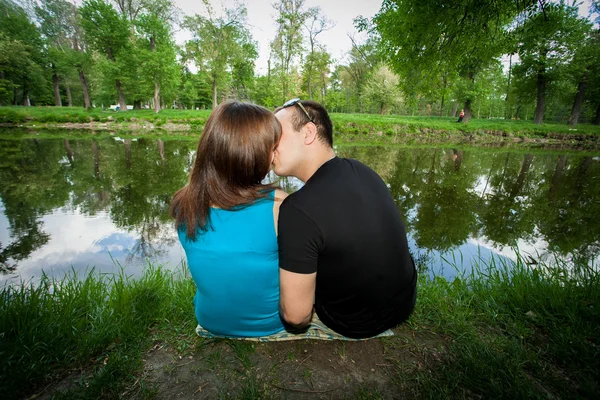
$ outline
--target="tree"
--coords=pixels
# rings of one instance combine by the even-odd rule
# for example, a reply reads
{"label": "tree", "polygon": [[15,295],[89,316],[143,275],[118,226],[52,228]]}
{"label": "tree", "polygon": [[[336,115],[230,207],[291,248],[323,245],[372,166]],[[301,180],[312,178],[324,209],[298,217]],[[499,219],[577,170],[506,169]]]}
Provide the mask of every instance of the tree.
{"label": "tree", "polygon": [[[372,20],[372,28],[363,18],[356,21],[360,28],[380,37],[380,48],[390,63],[394,71],[404,80],[422,83],[438,81],[437,77],[442,76],[447,73],[457,73],[464,80],[474,82],[479,72],[488,66],[505,51],[507,36],[504,30],[518,14],[535,1],[531,0],[522,1],[504,0],[493,2],[474,2],[467,0],[449,2],[441,0],[414,1],[404,0],[384,0],[380,11]],[[465,115],[463,122],[467,123],[471,113],[472,97],[465,91],[464,105]]]}
{"label": "tree", "polygon": [[161,106],[161,101],[160,97],[161,91],[170,93],[173,98],[174,91],[178,84],[179,74],[176,58],[175,45],[172,40],[170,24],[173,20],[173,3],[169,0],[156,0],[147,3],[147,11],[141,14],[136,21],[139,35],[139,50],[140,70],[144,71],[142,78],[143,85],[152,87],[153,93],[154,112],[158,113]]}
{"label": "tree", "polygon": [[253,63],[257,56],[256,44],[252,39],[251,35],[246,26],[247,11],[243,4],[231,9],[226,9],[224,17],[216,17],[208,0],[203,0],[209,17],[199,15],[185,16],[183,26],[191,31],[193,39],[186,43],[186,49],[192,56],[197,67],[201,70],[206,72],[210,76],[212,85],[212,105],[214,109],[218,103],[217,92],[228,76],[228,70],[237,65],[239,73],[240,62],[248,62]]}
{"label": "tree", "polygon": [[539,124],[543,122],[544,117],[547,86],[550,81],[558,79],[560,68],[566,64],[572,61],[575,50],[584,40],[588,22],[578,17],[578,9],[574,6],[567,6],[563,3],[556,4],[541,2],[539,7],[530,14],[525,22],[517,31],[520,38],[518,50],[522,67],[527,75],[536,80],[536,107],[534,117],[534,122]]}
{"label": "tree", "polygon": [[[320,67],[322,67],[324,49],[317,49],[317,36],[321,33],[330,29],[334,26],[334,23],[325,16],[320,7],[312,7],[307,11],[305,20],[303,24],[307,32],[310,50],[303,68],[305,73],[307,90],[309,99],[313,99],[313,71],[317,65],[314,65],[320,61],[322,61]],[[315,53],[319,50],[319,54]],[[321,99],[324,97],[323,93]]]}
{"label": "tree", "polygon": [[41,97],[45,89],[44,58],[44,44],[38,29],[28,16],[23,8],[8,0],[0,0],[0,49],[4,50],[0,52],[0,104],[7,102],[11,97],[13,105],[18,103],[18,91],[21,91],[21,104],[27,106],[31,105],[31,95]]}
{"label": "tree", "polygon": [[72,5],[64,0],[41,0],[34,8],[40,27],[41,32],[47,40],[49,45],[49,49],[48,53],[52,71],[52,76],[54,97],[56,106],[62,105],[59,87],[59,76],[66,75],[69,67],[67,62],[68,56],[66,52],[71,50],[70,39],[73,33],[73,27],[70,23],[72,11]]}
{"label": "tree", "polygon": [[381,65],[375,69],[372,77],[366,85],[365,90],[365,94],[369,101],[375,108],[378,113],[382,115],[389,113],[390,110],[398,106],[401,101],[401,96],[398,87],[399,81],[397,76],[385,65]]}
{"label": "tree", "polygon": [[303,49],[302,27],[306,20],[307,16],[307,12],[303,9],[304,5],[304,0],[280,0],[272,6],[277,11],[276,22],[278,26],[276,35],[274,39],[271,43],[271,54],[274,56],[275,66],[279,71],[281,82],[282,96],[281,104],[285,102],[287,98],[289,90],[291,73],[295,61]]}
{"label": "tree", "polygon": [[130,30],[128,21],[117,13],[113,6],[101,0],[85,0],[80,10],[82,20],[82,24],[88,43],[97,51],[104,55],[110,63],[105,64],[105,72],[115,83],[119,106],[121,110],[127,110],[127,106],[121,80],[125,76],[122,61],[130,46]]}
{"label": "tree", "polygon": [[574,57],[573,62],[569,64],[571,68],[571,73],[574,79],[577,83],[577,91],[574,98],[568,122],[569,125],[576,126],[579,121],[581,110],[590,81],[590,79],[594,81],[599,81],[597,77],[600,72],[600,30],[596,30],[592,31],[590,25],[590,29],[585,34],[585,39],[582,46],[578,50]]}
{"label": "tree", "polygon": [[308,55],[302,68],[303,82],[302,90],[306,90],[308,98],[313,99],[317,98],[318,94],[318,99],[322,104],[327,94],[328,80],[330,73],[330,68],[332,61],[331,55],[327,52],[325,48],[321,46],[316,46],[318,47]]}
{"label": "tree", "polygon": [[340,77],[343,85],[347,90],[347,95],[348,103],[352,103],[352,111],[364,112],[364,108],[365,104],[363,96],[365,87],[371,76],[375,66],[379,64],[380,58],[377,49],[377,42],[372,38],[368,39],[364,44],[358,44],[351,36],[352,47],[348,54],[348,60],[347,64],[342,66],[344,70]]}

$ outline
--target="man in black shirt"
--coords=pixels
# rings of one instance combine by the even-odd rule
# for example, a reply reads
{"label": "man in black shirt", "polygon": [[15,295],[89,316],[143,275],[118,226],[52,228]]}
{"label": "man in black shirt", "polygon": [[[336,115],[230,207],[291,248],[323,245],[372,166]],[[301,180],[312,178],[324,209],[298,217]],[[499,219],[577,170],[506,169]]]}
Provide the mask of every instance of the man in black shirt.
{"label": "man in black shirt", "polygon": [[387,186],[373,170],[358,161],[336,157],[332,145],[332,124],[326,110],[317,102],[295,99],[276,110],[276,116],[282,124],[283,134],[275,152],[273,164],[275,173],[281,176],[295,176],[306,183],[302,188],[285,199],[280,207],[278,226],[280,278],[280,307],[282,318],[293,327],[300,328],[311,322],[313,309],[323,323],[338,333],[351,338],[365,338],[374,336],[406,320],[414,308],[416,297],[416,271],[408,248],[404,224]]}

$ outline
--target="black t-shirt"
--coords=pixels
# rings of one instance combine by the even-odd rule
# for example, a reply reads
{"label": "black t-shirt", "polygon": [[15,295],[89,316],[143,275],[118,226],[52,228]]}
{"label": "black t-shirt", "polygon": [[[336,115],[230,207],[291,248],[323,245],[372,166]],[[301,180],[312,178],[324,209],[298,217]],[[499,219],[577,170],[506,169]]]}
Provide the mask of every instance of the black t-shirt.
{"label": "black t-shirt", "polygon": [[343,335],[353,338],[362,338],[374,336],[398,324],[408,318],[414,307],[416,292],[416,272],[408,247],[403,221],[386,185],[374,171],[358,161],[336,157],[321,166],[302,188],[285,199],[281,205],[278,224],[279,260],[280,268],[291,272],[307,274],[317,272],[316,279],[315,309],[320,319],[330,328]]}

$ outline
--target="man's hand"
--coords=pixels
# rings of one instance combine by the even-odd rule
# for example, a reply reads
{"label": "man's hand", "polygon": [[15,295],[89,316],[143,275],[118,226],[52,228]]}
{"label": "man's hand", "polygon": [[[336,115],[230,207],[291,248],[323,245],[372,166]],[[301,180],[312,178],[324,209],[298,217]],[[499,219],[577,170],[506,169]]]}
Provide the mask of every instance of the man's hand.
{"label": "man's hand", "polygon": [[316,282],[316,273],[306,274],[295,273],[280,269],[280,309],[281,317],[289,324],[296,328],[300,328],[304,327],[310,323],[312,316],[314,302]]}

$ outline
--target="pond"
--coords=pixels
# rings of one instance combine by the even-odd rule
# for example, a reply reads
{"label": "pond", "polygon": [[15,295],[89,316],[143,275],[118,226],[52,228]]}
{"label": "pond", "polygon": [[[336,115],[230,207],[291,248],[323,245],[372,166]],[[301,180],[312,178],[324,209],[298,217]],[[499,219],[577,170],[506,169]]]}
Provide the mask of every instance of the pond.
{"label": "pond", "polygon": [[[197,143],[193,140],[123,139],[113,137],[104,139],[38,139],[0,140],[0,281],[38,280],[43,270],[47,275],[59,277],[70,271],[84,271],[115,272],[122,268],[130,275],[139,275],[150,262],[180,268],[185,257],[167,212],[172,194],[186,183]],[[560,257],[568,261],[577,258],[597,266],[600,241],[600,157],[572,152],[546,152],[535,150],[466,148],[347,146],[336,146],[338,156],[358,159],[373,168],[388,185],[406,224],[411,250],[419,260],[425,260],[432,273],[452,277],[457,273],[455,267],[468,271],[473,261],[493,257],[515,259],[515,249],[532,264]],[[289,192],[303,185],[296,179],[281,179],[280,184]]]}

